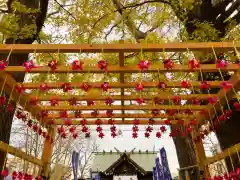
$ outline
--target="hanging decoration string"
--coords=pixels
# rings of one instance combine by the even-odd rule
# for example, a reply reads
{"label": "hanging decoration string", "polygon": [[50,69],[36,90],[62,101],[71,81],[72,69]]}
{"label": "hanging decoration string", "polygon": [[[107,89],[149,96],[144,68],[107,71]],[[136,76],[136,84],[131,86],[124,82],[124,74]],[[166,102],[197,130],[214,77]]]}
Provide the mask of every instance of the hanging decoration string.
{"label": "hanging decoration string", "polygon": [[[227,104],[229,111],[231,109],[229,103],[228,99],[226,95],[226,92],[225,95],[224,94]],[[223,81],[224,81],[224,78],[222,72],[220,68],[218,68],[218,70]],[[213,47],[212,48],[213,52],[216,60],[217,60],[217,56],[215,51]],[[220,106],[222,107],[221,103],[219,101]],[[223,111],[223,113],[224,113],[224,112]]]}

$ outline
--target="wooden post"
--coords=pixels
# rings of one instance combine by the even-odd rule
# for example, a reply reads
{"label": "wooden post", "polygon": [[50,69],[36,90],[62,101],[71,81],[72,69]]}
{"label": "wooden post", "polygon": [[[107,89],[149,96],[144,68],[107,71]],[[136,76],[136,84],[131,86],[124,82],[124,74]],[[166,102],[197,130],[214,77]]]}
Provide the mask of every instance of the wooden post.
{"label": "wooden post", "polygon": [[43,167],[42,171],[41,169],[39,173],[41,176],[41,174],[47,177],[49,176],[50,170],[51,161],[53,150],[53,146],[52,139],[53,141],[56,133],[56,127],[53,127],[51,126],[48,131],[49,135],[51,136],[52,140],[45,140],[43,150],[42,157]]}

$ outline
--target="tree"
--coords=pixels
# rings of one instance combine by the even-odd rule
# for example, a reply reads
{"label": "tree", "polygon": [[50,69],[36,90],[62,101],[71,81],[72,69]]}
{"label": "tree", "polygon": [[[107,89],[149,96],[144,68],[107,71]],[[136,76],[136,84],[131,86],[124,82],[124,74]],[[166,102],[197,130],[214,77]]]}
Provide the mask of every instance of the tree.
{"label": "tree", "polygon": [[[8,0],[7,2],[3,2],[2,5],[7,5],[6,10],[1,12],[5,14],[1,23],[1,33],[3,41],[7,44],[30,44],[34,42],[37,38],[43,26],[46,17],[48,5],[48,0],[35,0],[37,1],[19,0],[21,1]],[[13,118],[14,113],[9,113],[5,112],[1,113],[0,120],[0,141],[7,143],[9,143],[11,129]],[[22,65],[28,58],[28,54],[18,54],[12,53],[9,59],[9,66]],[[17,73],[13,75],[17,82],[23,82],[24,78],[24,74],[20,73],[21,74]],[[0,151],[0,166],[2,167],[5,161],[6,153]],[[1,59],[6,59],[7,54],[1,54]]]}

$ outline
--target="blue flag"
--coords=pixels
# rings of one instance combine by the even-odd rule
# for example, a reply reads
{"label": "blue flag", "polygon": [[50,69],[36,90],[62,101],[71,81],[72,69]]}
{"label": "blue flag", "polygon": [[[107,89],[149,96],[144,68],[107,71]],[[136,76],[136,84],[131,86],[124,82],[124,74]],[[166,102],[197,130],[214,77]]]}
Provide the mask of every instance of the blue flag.
{"label": "blue flag", "polygon": [[153,167],[153,180],[158,180],[156,169],[156,167]]}
{"label": "blue flag", "polygon": [[162,167],[164,176],[164,180],[172,180],[172,179],[168,163],[166,151],[164,147],[160,149],[160,154]]}
{"label": "blue flag", "polygon": [[78,153],[75,151],[73,151],[72,156],[72,166],[73,170],[74,180],[77,180],[77,176],[78,166],[79,157],[79,153]]}
{"label": "blue flag", "polygon": [[155,160],[156,166],[157,176],[158,180],[164,180],[164,175],[162,165],[160,163],[159,158],[158,156]]}

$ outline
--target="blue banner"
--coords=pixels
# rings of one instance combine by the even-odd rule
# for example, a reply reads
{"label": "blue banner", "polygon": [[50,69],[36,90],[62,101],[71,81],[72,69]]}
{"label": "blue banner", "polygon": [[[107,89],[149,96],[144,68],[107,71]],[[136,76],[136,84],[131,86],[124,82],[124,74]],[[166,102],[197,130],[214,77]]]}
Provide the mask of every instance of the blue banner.
{"label": "blue banner", "polygon": [[160,149],[160,153],[161,161],[162,166],[164,175],[164,180],[172,180],[172,179],[168,163],[166,151],[164,147]]}
{"label": "blue banner", "polygon": [[156,169],[156,167],[153,167],[153,180],[158,180]]}
{"label": "blue banner", "polygon": [[72,156],[72,166],[73,170],[74,180],[77,180],[77,177],[78,173],[77,175],[78,169],[78,165],[79,157],[79,153],[78,153],[75,151],[73,151]]}
{"label": "blue banner", "polygon": [[96,180],[100,180],[100,176],[98,175],[96,175],[94,179]]}
{"label": "blue banner", "polygon": [[155,161],[156,165],[157,177],[158,180],[164,180],[164,176],[163,169],[162,165],[160,164],[159,157],[157,157]]}

